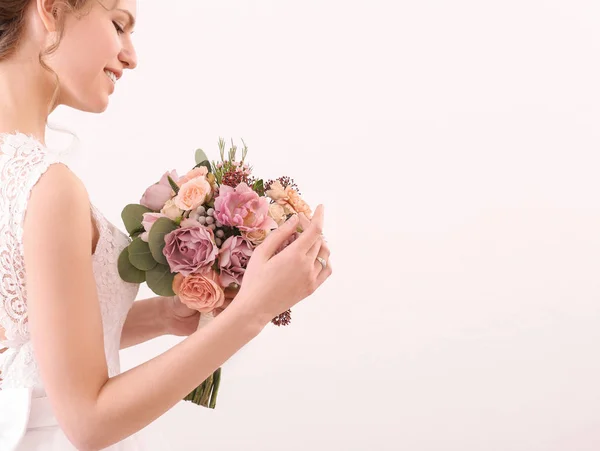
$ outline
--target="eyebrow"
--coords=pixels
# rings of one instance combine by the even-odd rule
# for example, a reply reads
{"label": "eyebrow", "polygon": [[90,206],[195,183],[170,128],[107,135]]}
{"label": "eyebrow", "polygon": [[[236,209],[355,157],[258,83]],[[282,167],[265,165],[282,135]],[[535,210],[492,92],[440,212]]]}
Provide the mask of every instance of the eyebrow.
{"label": "eyebrow", "polygon": [[135,26],[136,21],[134,17],[130,11],[123,9],[118,8],[117,11],[123,12],[128,16],[130,24],[130,28],[133,29]]}

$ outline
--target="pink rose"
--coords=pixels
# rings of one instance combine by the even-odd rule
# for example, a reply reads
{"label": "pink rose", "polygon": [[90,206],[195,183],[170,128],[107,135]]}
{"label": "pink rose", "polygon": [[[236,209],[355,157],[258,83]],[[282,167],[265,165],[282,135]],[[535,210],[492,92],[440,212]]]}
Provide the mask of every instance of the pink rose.
{"label": "pink rose", "polygon": [[161,213],[143,213],[142,225],[145,230],[140,236],[143,241],[148,242],[148,237],[150,230],[152,226],[158,219],[162,217],[167,217]]}
{"label": "pink rose", "polygon": [[203,175],[202,177],[197,177],[185,183],[181,186],[177,195],[173,200],[176,206],[182,210],[192,210],[202,205],[210,194],[212,189],[210,184]]}
{"label": "pink rose", "polygon": [[210,312],[222,306],[225,300],[225,296],[223,290],[216,282],[217,276],[213,270],[204,275],[200,274],[192,274],[186,277],[181,274],[176,274],[173,281],[173,290],[183,304],[194,310],[204,313]]}
{"label": "pink rose", "polygon": [[172,272],[178,272],[186,276],[195,273],[205,273],[209,271],[218,254],[218,248],[215,242],[214,234],[212,230],[201,225],[198,221],[189,218],[182,220],[180,228],[174,230],[165,236],[165,246],[163,249],[163,253],[166,258]]}
{"label": "pink rose", "polygon": [[221,271],[219,281],[223,287],[228,287],[231,283],[235,283],[241,285],[248,262],[253,252],[251,243],[241,236],[230,236],[223,244],[219,253],[219,264]]}
{"label": "pink rose", "polygon": [[208,171],[208,170],[205,166],[201,166],[196,168],[195,168],[190,171],[180,179],[178,181],[179,186],[181,186],[187,182],[195,178],[199,177],[203,177],[207,175]]}
{"label": "pink rose", "polygon": [[269,205],[267,198],[261,197],[246,184],[242,182],[235,188],[221,184],[219,194],[215,201],[215,216],[218,221],[225,225],[236,227],[243,231],[251,231],[259,229],[271,230],[277,227],[277,223],[268,215]]}
{"label": "pink rose", "polygon": [[171,187],[167,177],[170,175],[173,180],[177,182],[179,178],[176,171],[174,170],[170,172],[165,172],[159,182],[150,186],[145,192],[140,200],[140,204],[155,211],[160,211],[163,207],[165,203],[175,195],[175,193]]}

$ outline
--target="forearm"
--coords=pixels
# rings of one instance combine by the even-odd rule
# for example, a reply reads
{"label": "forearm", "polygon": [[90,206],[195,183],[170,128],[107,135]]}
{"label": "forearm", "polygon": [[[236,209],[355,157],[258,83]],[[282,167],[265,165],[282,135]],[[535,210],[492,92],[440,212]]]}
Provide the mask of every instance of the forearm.
{"label": "forearm", "polygon": [[244,310],[243,301],[227,309],[207,325],[164,353],[126,372],[109,379],[100,390],[97,396],[97,400],[85,422],[87,431],[84,435],[86,444],[89,449],[101,449],[118,442],[146,426],[158,418],[180,401],[248,342],[258,335],[268,322],[255,316]]}
{"label": "forearm", "polygon": [[120,349],[124,349],[128,347],[136,345],[168,333],[164,317],[164,305],[162,297],[159,296],[134,302],[128,314],[122,330]]}

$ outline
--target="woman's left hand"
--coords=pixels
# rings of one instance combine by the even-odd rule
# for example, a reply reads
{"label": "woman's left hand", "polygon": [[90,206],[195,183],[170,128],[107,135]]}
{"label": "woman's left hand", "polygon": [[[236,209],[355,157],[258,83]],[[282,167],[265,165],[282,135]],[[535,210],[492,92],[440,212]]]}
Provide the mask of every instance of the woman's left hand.
{"label": "woman's left hand", "polygon": [[[163,298],[164,318],[166,325],[167,334],[179,336],[189,336],[197,330],[201,313],[188,307],[180,301],[179,296],[176,295]],[[232,301],[239,290],[235,290],[225,289],[225,303],[214,311],[215,317],[222,313]]]}

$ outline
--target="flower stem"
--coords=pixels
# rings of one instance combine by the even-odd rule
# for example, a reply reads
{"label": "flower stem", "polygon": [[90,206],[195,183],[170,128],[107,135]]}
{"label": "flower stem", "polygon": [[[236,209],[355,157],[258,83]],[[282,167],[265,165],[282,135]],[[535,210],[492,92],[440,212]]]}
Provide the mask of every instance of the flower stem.
{"label": "flower stem", "polygon": [[209,408],[215,409],[216,405],[216,401],[220,384],[221,376],[221,368],[218,368],[214,373],[214,382],[210,400],[209,404]]}
{"label": "flower stem", "polygon": [[207,407],[208,405],[208,401],[212,390],[213,384],[213,374],[211,374],[205,382],[206,386],[204,390],[200,399],[200,405]]}
{"label": "flower stem", "polygon": [[194,396],[192,400],[193,403],[198,404],[200,403],[200,400],[202,395],[205,388],[205,382],[203,382],[200,386],[196,388]]}

